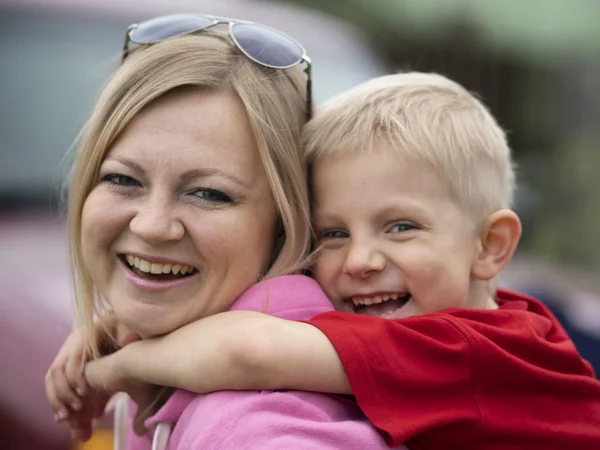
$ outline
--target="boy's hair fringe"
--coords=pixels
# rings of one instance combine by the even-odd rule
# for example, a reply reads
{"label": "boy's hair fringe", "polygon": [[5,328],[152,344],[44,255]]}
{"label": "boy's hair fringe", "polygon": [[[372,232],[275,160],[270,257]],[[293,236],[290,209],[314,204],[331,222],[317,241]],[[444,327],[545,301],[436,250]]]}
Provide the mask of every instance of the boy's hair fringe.
{"label": "boy's hair fringe", "polygon": [[450,192],[457,202],[480,221],[493,211],[511,207],[515,182],[514,167],[505,133],[481,101],[456,82],[438,74],[410,72],[383,76],[373,79],[339,95],[326,102],[304,129],[303,141],[307,163],[312,164],[324,157],[340,157],[351,152],[371,152],[380,148],[393,149],[406,163],[427,165],[435,170],[448,186]]}

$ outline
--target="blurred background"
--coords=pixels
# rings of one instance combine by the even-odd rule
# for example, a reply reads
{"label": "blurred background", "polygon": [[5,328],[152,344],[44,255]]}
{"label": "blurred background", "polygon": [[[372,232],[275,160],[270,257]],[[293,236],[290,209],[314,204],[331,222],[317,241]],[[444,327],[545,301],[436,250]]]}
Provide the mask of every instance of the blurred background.
{"label": "blurred background", "polygon": [[[187,0],[0,0],[0,374],[0,448],[5,449],[74,449],[65,428],[54,424],[44,396],[43,375],[71,327],[71,302],[62,189],[70,162],[67,154],[110,72],[118,65],[125,28],[131,23],[171,12],[202,12],[255,20],[282,29],[302,41],[313,61],[316,104],[373,76],[400,70],[436,71],[457,80],[483,99],[507,131],[518,164],[519,184],[516,207],[525,229],[520,251],[502,279],[504,285],[536,295],[554,310],[582,353],[600,372],[600,178],[600,2],[593,0],[288,0],[277,1]],[[86,448],[111,448],[108,422]]]}

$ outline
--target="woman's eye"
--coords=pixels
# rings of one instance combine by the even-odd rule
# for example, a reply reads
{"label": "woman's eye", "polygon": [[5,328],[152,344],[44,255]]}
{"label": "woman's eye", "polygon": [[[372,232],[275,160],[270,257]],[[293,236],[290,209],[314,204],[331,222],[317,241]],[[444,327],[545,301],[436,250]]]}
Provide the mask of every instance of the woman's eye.
{"label": "woman's eye", "polygon": [[230,203],[233,201],[229,196],[222,192],[214,189],[202,188],[204,189],[198,189],[191,194],[205,202],[219,204]]}
{"label": "woman's eye", "polygon": [[417,228],[416,226],[410,223],[396,223],[398,224],[394,224],[390,229],[389,232],[394,233],[400,233],[409,231],[413,230]]}
{"label": "woman's eye", "polygon": [[324,231],[319,234],[321,240],[322,239],[343,239],[349,237],[348,233],[342,230],[327,230],[325,231]]}
{"label": "woman's eye", "polygon": [[109,184],[115,186],[122,187],[139,186],[140,184],[138,181],[131,177],[125,175],[112,173],[113,174],[108,174],[101,177],[101,182]]}

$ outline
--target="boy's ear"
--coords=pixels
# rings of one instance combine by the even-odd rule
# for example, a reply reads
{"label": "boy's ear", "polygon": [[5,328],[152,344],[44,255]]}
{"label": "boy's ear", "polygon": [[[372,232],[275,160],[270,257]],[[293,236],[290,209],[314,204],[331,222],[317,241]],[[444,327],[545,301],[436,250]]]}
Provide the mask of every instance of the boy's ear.
{"label": "boy's ear", "polygon": [[504,267],[511,259],[517,247],[522,231],[521,223],[516,213],[508,209],[504,209],[495,212],[488,216],[485,221],[480,236],[480,247],[475,261],[472,268],[472,274],[476,279],[483,280],[488,280],[497,276]]}

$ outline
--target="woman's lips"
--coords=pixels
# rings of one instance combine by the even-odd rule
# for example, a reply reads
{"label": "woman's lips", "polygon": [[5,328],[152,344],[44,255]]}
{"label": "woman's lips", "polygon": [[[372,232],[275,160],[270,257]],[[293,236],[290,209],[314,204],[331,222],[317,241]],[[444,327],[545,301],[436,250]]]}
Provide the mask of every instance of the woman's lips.
{"label": "woman's lips", "polygon": [[181,276],[172,275],[168,274],[165,276],[142,272],[134,267],[130,267],[128,263],[123,258],[117,258],[120,266],[128,282],[135,287],[142,290],[156,292],[170,289],[192,281],[195,279],[199,272],[195,271],[194,273]]}

